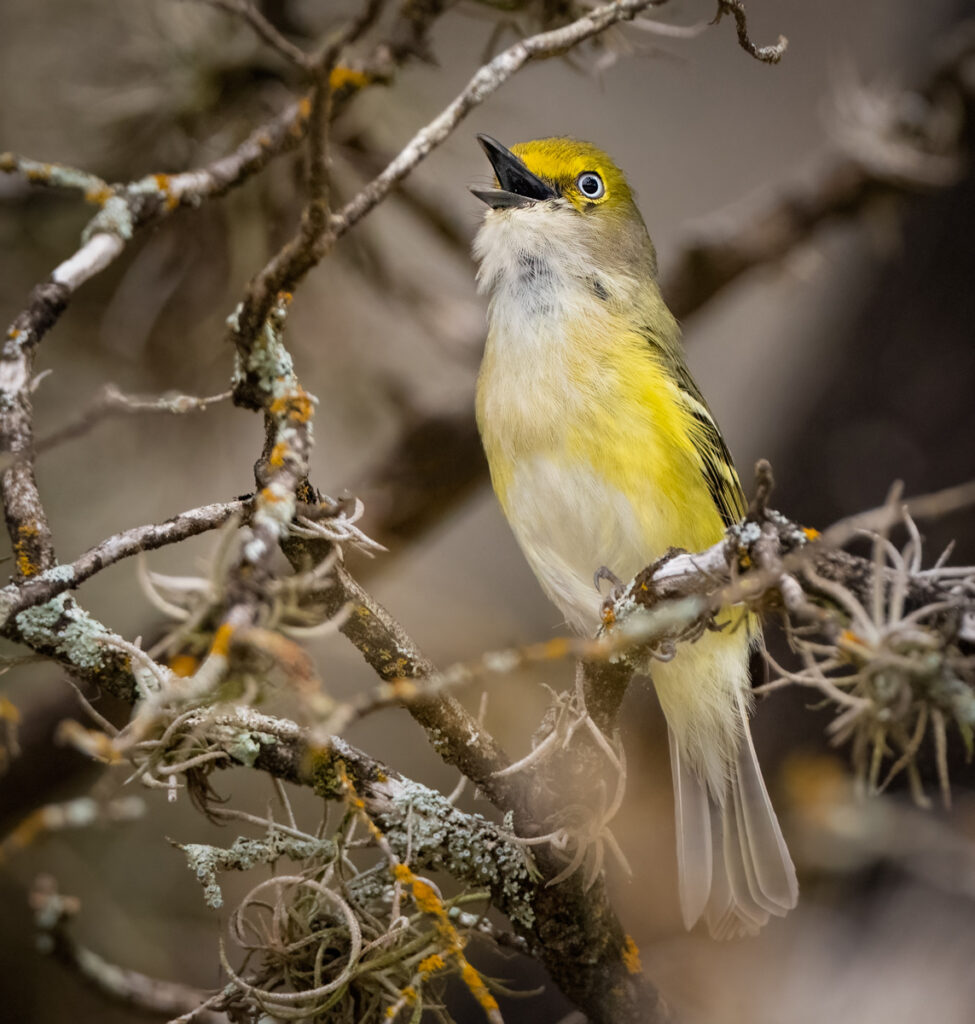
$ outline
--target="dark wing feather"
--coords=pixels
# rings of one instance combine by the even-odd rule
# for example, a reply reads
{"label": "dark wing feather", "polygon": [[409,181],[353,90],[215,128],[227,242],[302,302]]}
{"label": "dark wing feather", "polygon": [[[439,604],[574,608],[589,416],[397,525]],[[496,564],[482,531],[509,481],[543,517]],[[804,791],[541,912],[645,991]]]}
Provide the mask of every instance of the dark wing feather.
{"label": "dark wing feather", "polygon": [[712,499],[726,527],[738,522],[743,518],[746,508],[743,491],[729,451],[706,402],[684,363],[679,351],[670,345],[664,345],[651,329],[646,328],[642,333],[659,358],[663,360],[673,374],[679,396],[693,422],[693,440],[700,460],[702,472]]}
{"label": "dark wing feather", "polygon": [[702,463],[702,470],[712,498],[725,526],[729,526],[740,521],[746,512],[743,490],[730,453],[722,436],[704,399],[683,363],[675,366],[678,386],[696,426],[695,444]]}

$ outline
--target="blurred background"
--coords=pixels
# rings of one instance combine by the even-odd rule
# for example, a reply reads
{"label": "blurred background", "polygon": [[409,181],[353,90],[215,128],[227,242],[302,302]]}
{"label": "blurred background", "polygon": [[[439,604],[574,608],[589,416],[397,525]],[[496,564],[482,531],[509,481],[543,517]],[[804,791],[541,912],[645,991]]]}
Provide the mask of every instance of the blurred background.
{"label": "blurred background", "polygon": [[[489,177],[473,133],[483,130],[506,143],[567,133],[604,146],[628,174],[657,247],[664,283],[691,241],[738,229],[794,191],[814,191],[849,141],[849,109],[868,95],[907,93],[922,123],[925,100],[911,95],[975,7],[959,0],[748,0],[750,34],[760,44],[786,34],[790,49],[777,68],[757,63],[738,48],[730,19],[690,40],[616,29],[601,47],[529,67],[480,108],[308,278],[294,301],[288,339],[302,385],[319,398],[312,481],[327,493],[361,495],[370,525],[391,551],[354,569],[438,665],[476,657],[485,650],[557,636],[561,624],[518,552],[492,496],[468,425],[485,319],[467,247],[484,211],[465,188]],[[819,527],[882,501],[895,478],[916,495],[964,481],[975,472],[975,176],[962,165],[953,184],[900,200],[884,192],[684,316],[689,363],[733,450],[747,491],[756,458],[771,459],[778,484],[773,503],[796,519]],[[630,764],[629,793],[614,830],[635,871],[613,879],[625,925],[640,944],[645,968],[687,1023],[846,1022],[972,1021],[975,992],[975,804],[959,740],[952,812],[916,809],[898,789],[866,805],[855,802],[843,752],[828,750],[815,694],[781,691],[761,704],[753,731],[801,873],[801,906],[753,940],[721,945],[683,932],[678,914],[670,781],[663,724],[648,685],[628,695],[624,737]],[[173,0],[5,0],[0,11],[0,148],[83,167],[113,181],[192,167],[223,154],[288,101],[296,87],[282,62],[224,14]],[[139,236],[117,263],[82,289],[38,353],[37,436],[72,422],[109,380],[128,393],[225,391],[232,362],[222,327],[248,279],[291,231],[300,205],[301,157],[286,155],[241,189]],[[164,841],[231,843],[235,832],[210,825],[189,805],[146,792],[147,815],[135,823],[44,837],[0,864],[2,1003],[9,1020],[141,1021],[137,1012],[111,1005],[34,949],[26,891],[39,871],[83,900],[74,934],[111,961],[206,988],[222,984],[216,949],[226,915],[207,910],[181,855]],[[112,420],[40,457],[38,471],[60,558],[67,561],[112,532],[251,491],[264,430],[258,417],[223,404],[183,417]],[[337,121],[333,157],[336,196],[346,198],[455,95],[487,53],[537,25],[536,11],[458,4],[435,25],[428,60],[407,62],[390,87],[366,90]],[[55,722],[74,711],[59,673],[39,664],[5,675],[3,692],[24,714],[23,755],[0,780],[0,820],[9,827],[31,806],[89,790],[114,794],[118,783],[50,741]],[[0,178],[0,320],[11,321],[35,284],[73,251],[90,213],[77,199]],[[514,757],[525,753],[550,698],[542,685],[569,686],[572,667],[565,663],[491,682],[486,724]],[[390,712],[352,727],[349,739],[406,774],[449,791],[455,782],[405,713]],[[82,604],[127,638],[159,632],[159,617],[141,594],[132,563],[122,563],[84,586]],[[312,646],[319,673],[332,694],[342,698],[374,684],[358,653],[340,636]],[[263,8],[295,41],[308,45],[346,9],[342,5],[276,0]],[[975,531],[969,513],[924,525],[930,563],[952,537],[958,564],[975,560]],[[544,994],[503,1006],[507,1021],[559,1021],[572,1010],[549,985]],[[153,570],[199,574],[213,537],[150,555]],[[242,770],[215,780],[240,805],[264,806],[268,783]],[[484,969],[527,990],[546,982],[533,964],[487,957]],[[710,2],[681,0],[664,8],[667,23],[693,25],[712,17]],[[321,811],[307,793],[294,796],[312,822]],[[962,150],[970,153],[971,125],[958,109]],[[481,1019],[460,1005],[458,1020]]]}

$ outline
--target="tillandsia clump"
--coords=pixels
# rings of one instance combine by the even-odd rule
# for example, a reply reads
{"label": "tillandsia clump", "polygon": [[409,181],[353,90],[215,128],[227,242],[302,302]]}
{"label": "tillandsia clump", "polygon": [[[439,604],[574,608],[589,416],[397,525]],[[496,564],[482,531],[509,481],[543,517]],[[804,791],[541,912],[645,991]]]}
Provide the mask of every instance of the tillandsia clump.
{"label": "tillandsia clump", "polygon": [[[263,863],[294,862],[293,871],[260,881],[242,898],[229,919],[230,951],[221,943],[221,961],[232,982],[212,1003],[212,1007],[250,1007],[253,1015],[268,1014],[279,1020],[343,1022],[417,1021],[428,1011],[432,1020],[451,1020],[441,1003],[449,976],[460,976],[492,1019],[495,1002],[483,977],[471,967],[463,952],[469,935],[478,926],[491,932],[486,920],[464,908],[484,908],[490,894],[471,892],[444,899],[435,885],[392,857],[360,869],[364,850],[390,849],[378,834],[362,839],[354,834],[361,819],[353,803],[326,840],[302,834],[293,826],[274,824],[263,839],[238,839],[228,850],[198,845],[182,846],[189,865],[203,884],[207,902],[216,908],[223,902],[217,873],[250,870]],[[234,948],[245,952],[241,963],[231,964]]]}
{"label": "tillandsia clump", "polygon": [[[902,772],[907,773],[913,798],[920,804],[928,803],[917,762],[925,740],[931,742],[943,801],[949,805],[948,726],[955,726],[971,758],[975,725],[975,641],[972,602],[975,597],[975,573],[972,568],[947,565],[950,548],[929,568],[922,567],[922,537],[908,511],[899,507],[896,498],[881,529],[859,529],[855,532],[872,543],[870,567],[845,584],[841,577],[825,578],[814,557],[805,559],[798,570],[805,581],[811,615],[783,618],[789,644],[801,661],[801,669],[787,669],[770,659],[778,677],[766,689],[794,683],[819,689],[837,713],[828,730],[835,744],[850,744],[855,772],[863,787],[873,794],[883,790]],[[890,538],[890,527],[900,520],[909,536],[901,549]]]}

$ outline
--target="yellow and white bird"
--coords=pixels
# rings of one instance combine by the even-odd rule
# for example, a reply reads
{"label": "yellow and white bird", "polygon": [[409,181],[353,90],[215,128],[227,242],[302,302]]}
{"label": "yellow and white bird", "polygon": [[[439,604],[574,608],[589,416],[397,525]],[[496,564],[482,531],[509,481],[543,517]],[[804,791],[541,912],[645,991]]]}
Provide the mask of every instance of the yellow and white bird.
{"label": "yellow and white bird", "polygon": [[[495,491],[518,542],[543,588],[576,631],[591,635],[599,624],[602,599],[593,576],[604,567],[626,581],[672,546],[698,551],[715,543],[744,513],[742,489],[723,438],[683,359],[679,327],[659,293],[654,248],[623,173],[601,149],[569,138],[546,138],[508,148],[484,135],[478,137],[495,171],[498,188],[471,191],[490,207],[474,243],[480,289],[490,295],[488,338],[478,381],[477,417]],[[716,938],[753,933],[773,915],[783,915],[797,903],[796,874],[766,790],[749,731],[749,652],[758,631],[744,627],[705,634],[695,643],[681,645],[673,661],[653,664],[653,681],[668,724],[676,814],[680,904],[687,928],[703,917]]]}

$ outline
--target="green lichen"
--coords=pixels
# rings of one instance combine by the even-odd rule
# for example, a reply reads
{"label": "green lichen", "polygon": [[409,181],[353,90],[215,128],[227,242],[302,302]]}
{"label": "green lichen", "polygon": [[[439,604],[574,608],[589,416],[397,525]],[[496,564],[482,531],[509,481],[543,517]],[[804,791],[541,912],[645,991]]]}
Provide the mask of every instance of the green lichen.
{"label": "green lichen", "polygon": [[15,624],[24,642],[35,649],[51,650],[78,668],[90,672],[106,669],[105,643],[112,635],[103,625],[79,608],[69,594],[61,594],[45,604],[24,610],[15,616]]}
{"label": "green lichen", "polygon": [[227,752],[237,761],[246,766],[252,768],[264,747],[278,743],[278,738],[268,733],[249,731],[242,731],[235,734],[226,747]]}
{"label": "green lichen", "polygon": [[[338,768],[335,750],[331,747],[317,747],[309,750],[307,772],[310,779],[312,788],[317,795],[325,799],[336,799],[343,798],[346,793],[345,785],[341,773]],[[355,780],[347,769],[347,776],[354,786]]]}

